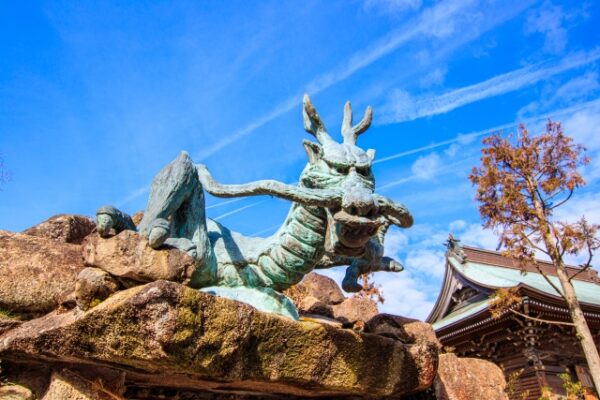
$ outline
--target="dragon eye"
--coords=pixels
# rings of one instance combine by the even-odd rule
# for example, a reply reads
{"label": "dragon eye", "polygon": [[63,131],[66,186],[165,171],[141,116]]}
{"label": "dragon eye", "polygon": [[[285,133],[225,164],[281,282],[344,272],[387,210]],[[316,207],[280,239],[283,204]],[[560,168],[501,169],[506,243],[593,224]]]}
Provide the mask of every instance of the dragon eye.
{"label": "dragon eye", "polygon": [[370,168],[368,167],[365,167],[361,168],[356,168],[357,173],[363,176],[368,176],[370,173]]}
{"label": "dragon eye", "polygon": [[349,166],[335,165],[333,167],[337,173],[342,174],[348,174],[349,170]]}

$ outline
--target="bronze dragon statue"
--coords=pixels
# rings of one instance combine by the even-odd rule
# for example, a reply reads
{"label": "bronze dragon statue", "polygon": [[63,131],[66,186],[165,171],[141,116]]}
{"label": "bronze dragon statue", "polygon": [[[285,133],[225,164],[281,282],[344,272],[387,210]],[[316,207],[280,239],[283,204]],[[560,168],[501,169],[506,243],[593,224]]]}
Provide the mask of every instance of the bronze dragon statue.
{"label": "bronze dragon statue", "polygon": [[[259,308],[266,309],[254,295],[240,297],[237,292],[250,288],[268,292],[281,291],[297,283],[314,268],[327,268],[339,265],[348,265],[342,287],[347,291],[356,292],[362,288],[357,281],[360,274],[375,271],[402,271],[402,265],[383,255],[383,240],[390,224],[405,228],[412,226],[413,218],[405,206],[375,193],[375,181],[371,168],[375,153],[372,149],[365,151],[356,145],[357,138],[369,128],[372,120],[372,108],[368,107],[362,120],[353,126],[351,104],[347,102],[344,109],[341,144],[334,140],[316,111],[309,97],[305,94],[303,102],[304,129],[316,138],[317,142],[304,140],[308,161],[296,186],[272,180],[264,180],[238,185],[226,185],[215,182],[205,165],[197,164],[184,152],[157,174],[153,181],[147,206],[141,223],[136,227],[128,215],[111,206],[101,207],[97,213],[97,225],[100,236],[105,237],[126,229],[138,230],[148,240],[151,247],[172,246],[190,254],[195,260],[196,272],[190,285],[207,291],[253,303]],[[204,191],[218,197],[231,197],[269,195],[292,201],[288,215],[278,231],[268,238],[248,237],[228,229],[219,223],[206,217]]]}

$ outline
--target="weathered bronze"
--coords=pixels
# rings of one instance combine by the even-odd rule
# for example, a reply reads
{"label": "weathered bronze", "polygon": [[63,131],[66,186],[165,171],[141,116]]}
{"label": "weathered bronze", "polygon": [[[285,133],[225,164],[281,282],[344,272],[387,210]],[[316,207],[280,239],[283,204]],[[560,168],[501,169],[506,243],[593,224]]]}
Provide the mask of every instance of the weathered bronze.
{"label": "weathered bronze", "polygon": [[[357,280],[360,274],[375,271],[399,271],[403,269],[399,263],[383,255],[383,241],[388,227],[392,224],[405,228],[412,225],[413,219],[406,207],[389,199],[374,193],[375,183],[371,168],[375,153],[372,149],[365,151],[356,145],[357,137],[368,129],[372,120],[372,108],[368,107],[362,120],[357,125],[352,125],[352,110],[349,102],[345,104],[342,128],[343,143],[338,143],[330,136],[309,97],[305,94],[303,104],[304,128],[317,139],[317,143],[305,140],[304,144],[308,157],[308,163],[301,174],[298,185],[290,185],[272,180],[265,180],[239,185],[226,185],[215,182],[205,165],[194,163],[184,151],[154,178],[147,207],[137,229],[148,240],[151,247],[172,246],[190,254],[196,261],[197,272],[191,286],[248,302],[254,295],[240,295],[250,287],[278,298],[272,290],[281,291],[300,281],[303,276],[315,268],[327,268],[338,265],[349,265],[343,284],[344,290],[352,292],[359,291],[361,287]],[[228,229],[205,215],[204,191],[218,197],[232,197],[268,195],[293,201],[289,214],[278,231],[269,238],[247,237]],[[112,206],[103,206],[97,212],[98,233],[103,237],[128,229],[136,229],[130,217]],[[235,291],[227,288],[240,288],[239,293],[232,295]]]}

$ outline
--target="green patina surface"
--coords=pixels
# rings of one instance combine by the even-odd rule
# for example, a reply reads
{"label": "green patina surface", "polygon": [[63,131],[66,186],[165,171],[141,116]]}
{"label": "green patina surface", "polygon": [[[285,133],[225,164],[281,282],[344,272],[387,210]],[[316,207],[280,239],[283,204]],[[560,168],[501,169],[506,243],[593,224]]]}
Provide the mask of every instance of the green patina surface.
{"label": "green patina surface", "polygon": [[[316,138],[317,142],[303,141],[309,160],[296,186],[268,180],[239,185],[223,185],[215,182],[205,166],[193,162],[185,152],[159,172],[152,184],[148,204],[139,226],[135,227],[129,215],[111,206],[102,206],[97,213],[97,228],[101,237],[125,230],[137,230],[147,238],[151,247],[172,246],[186,252],[196,260],[197,267],[189,285],[196,288],[219,287],[224,289],[211,289],[214,294],[250,303],[259,309],[297,318],[297,313],[287,298],[268,292],[283,290],[298,282],[314,268],[326,268],[348,264],[343,286],[346,291],[355,292],[363,289],[357,281],[361,274],[376,271],[402,271],[402,265],[383,255],[383,241],[388,228],[392,224],[405,228],[413,225],[412,217],[406,207],[374,192],[375,182],[371,167],[376,152],[371,149],[366,151],[356,145],[357,137],[369,128],[373,116],[370,106],[361,121],[353,126],[351,104],[346,102],[342,127],[343,142],[338,142],[329,134],[309,98],[305,95],[303,109],[305,130]],[[290,211],[278,232],[269,238],[245,237],[205,217],[204,191],[219,197],[270,195],[293,201]],[[251,296],[247,290],[226,288],[258,288],[261,295]]]}
{"label": "green patina surface", "polygon": [[447,315],[447,316],[440,320],[432,324],[433,328],[436,330],[443,328],[470,316],[478,313],[487,309],[492,299],[487,299],[472,304],[464,307]]}

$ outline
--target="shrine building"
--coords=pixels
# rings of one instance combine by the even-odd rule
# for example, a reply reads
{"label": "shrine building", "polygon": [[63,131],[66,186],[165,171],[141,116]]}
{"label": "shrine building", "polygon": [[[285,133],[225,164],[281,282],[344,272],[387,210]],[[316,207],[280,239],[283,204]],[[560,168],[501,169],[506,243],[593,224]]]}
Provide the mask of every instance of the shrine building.
{"label": "shrine building", "polygon": [[[507,378],[513,372],[522,370],[515,382],[517,391],[513,399],[521,399],[521,393],[529,391],[528,399],[537,400],[542,394],[544,388],[550,388],[555,394],[564,394],[563,381],[558,375],[568,371],[574,381],[580,381],[586,387],[593,388],[593,383],[581,348],[576,336],[565,302],[532,263],[523,269],[516,262],[498,252],[460,245],[458,240],[449,238],[446,256],[445,275],[441,291],[427,322],[431,323],[439,339],[447,349],[462,357],[476,357],[492,361],[503,368]],[[597,345],[600,345],[600,279],[596,271],[592,269],[581,272],[579,267],[567,267],[580,303]],[[493,318],[490,312],[493,292],[501,288],[513,288],[523,299],[508,310],[504,310],[499,317]],[[538,265],[556,287],[561,287],[554,268],[550,263],[538,261]],[[598,398],[591,394],[590,399]]]}

